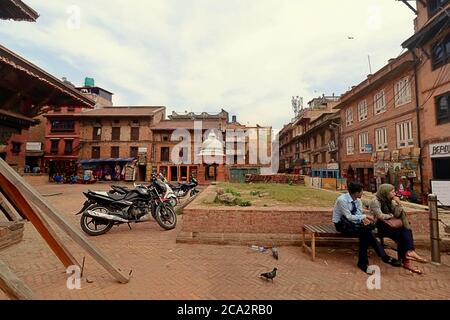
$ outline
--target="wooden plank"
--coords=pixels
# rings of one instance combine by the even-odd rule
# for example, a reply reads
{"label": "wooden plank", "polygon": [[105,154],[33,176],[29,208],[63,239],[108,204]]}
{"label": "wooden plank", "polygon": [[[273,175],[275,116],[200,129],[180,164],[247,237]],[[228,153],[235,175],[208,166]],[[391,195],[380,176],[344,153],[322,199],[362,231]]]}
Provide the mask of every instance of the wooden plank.
{"label": "wooden plank", "polygon": [[66,268],[72,265],[79,265],[75,258],[71,254],[69,250],[62,244],[62,242],[48,223],[35,211],[24,197],[9,180],[4,177],[2,172],[0,172],[0,187],[1,191],[8,201],[15,204],[19,211],[23,213],[33,224],[52,250],[60,260]]}
{"label": "wooden plank", "polygon": [[0,192],[0,208],[3,213],[9,221],[18,221],[19,219],[18,217],[20,216],[17,212],[11,205],[7,200],[4,195]]}
{"label": "wooden plank", "polygon": [[36,298],[32,290],[15,275],[1,260],[0,262],[0,289],[5,292],[8,297],[13,300],[35,300]]}
{"label": "wooden plank", "polygon": [[21,193],[47,216],[85,250],[114,277],[121,283],[127,283],[129,280],[129,276],[122,272],[119,268],[115,267],[111,261],[97,248],[92,244],[80,230],[76,229],[71,225],[67,223],[60,212],[50,204],[25,181],[24,181],[20,175],[7,165],[4,160],[0,159],[0,176],[5,176],[10,182],[14,184]]}

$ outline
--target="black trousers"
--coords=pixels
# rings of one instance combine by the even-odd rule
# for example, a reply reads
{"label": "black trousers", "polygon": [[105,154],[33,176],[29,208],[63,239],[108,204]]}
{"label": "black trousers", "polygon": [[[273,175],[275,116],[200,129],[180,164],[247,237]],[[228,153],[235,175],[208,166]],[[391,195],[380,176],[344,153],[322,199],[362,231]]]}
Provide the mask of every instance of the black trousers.
{"label": "black trousers", "polygon": [[335,224],[336,230],[342,233],[352,236],[357,236],[359,239],[358,265],[366,266],[369,264],[367,251],[370,245],[374,249],[377,255],[381,258],[385,257],[387,255],[383,247],[372,232],[372,231],[363,227],[356,230],[346,230],[343,223],[339,222]]}
{"label": "black trousers", "polygon": [[377,221],[377,228],[379,233],[391,239],[397,243],[397,252],[399,260],[404,260],[407,252],[411,250],[415,250],[414,245],[413,235],[411,230],[404,227],[393,229],[389,227],[381,221]]}

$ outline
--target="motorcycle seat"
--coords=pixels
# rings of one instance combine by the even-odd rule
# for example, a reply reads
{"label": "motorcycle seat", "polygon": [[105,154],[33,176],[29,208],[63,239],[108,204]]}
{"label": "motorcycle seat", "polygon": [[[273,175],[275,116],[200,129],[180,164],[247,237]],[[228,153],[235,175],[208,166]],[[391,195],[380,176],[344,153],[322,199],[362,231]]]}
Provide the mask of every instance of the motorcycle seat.
{"label": "motorcycle seat", "polygon": [[124,194],[116,194],[108,193],[108,196],[112,199],[117,201],[120,200],[124,199],[126,195]]}

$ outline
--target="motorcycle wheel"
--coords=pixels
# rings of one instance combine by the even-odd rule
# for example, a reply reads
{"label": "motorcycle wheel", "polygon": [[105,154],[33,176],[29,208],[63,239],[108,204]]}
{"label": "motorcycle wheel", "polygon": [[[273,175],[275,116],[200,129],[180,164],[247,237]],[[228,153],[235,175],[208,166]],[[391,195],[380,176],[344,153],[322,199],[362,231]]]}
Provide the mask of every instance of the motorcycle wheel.
{"label": "motorcycle wheel", "polygon": [[169,198],[169,204],[173,207],[175,207],[178,203],[178,199],[174,197],[170,197],[172,198]]}
{"label": "motorcycle wheel", "polygon": [[191,197],[197,194],[199,191],[195,189],[192,189],[190,193],[190,195]]}
{"label": "motorcycle wheel", "polygon": [[156,217],[155,217],[157,222],[163,229],[168,230],[174,229],[176,226],[177,220],[177,216],[172,207],[172,206],[166,203],[160,203],[156,209]]}
{"label": "motorcycle wheel", "polygon": [[[94,218],[88,215],[83,213],[81,217],[80,222],[81,227],[84,232],[91,236],[96,236],[104,234],[110,230],[114,224],[114,222],[102,219]],[[107,213],[110,211],[106,208],[101,206],[94,206],[89,209],[105,213]]]}

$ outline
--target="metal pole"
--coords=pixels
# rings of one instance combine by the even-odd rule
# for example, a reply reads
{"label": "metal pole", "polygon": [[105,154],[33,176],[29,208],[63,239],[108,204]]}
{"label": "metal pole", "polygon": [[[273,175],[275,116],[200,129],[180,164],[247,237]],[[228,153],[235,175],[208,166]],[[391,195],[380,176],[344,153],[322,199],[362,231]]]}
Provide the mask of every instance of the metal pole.
{"label": "metal pole", "polygon": [[431,261],[437,263],[441,264],[440,251],[439,225],[437,202],[437,196],[433,194],[428,194],[429,212],[430,235],[431,245],[431,252],[432,256]]}

